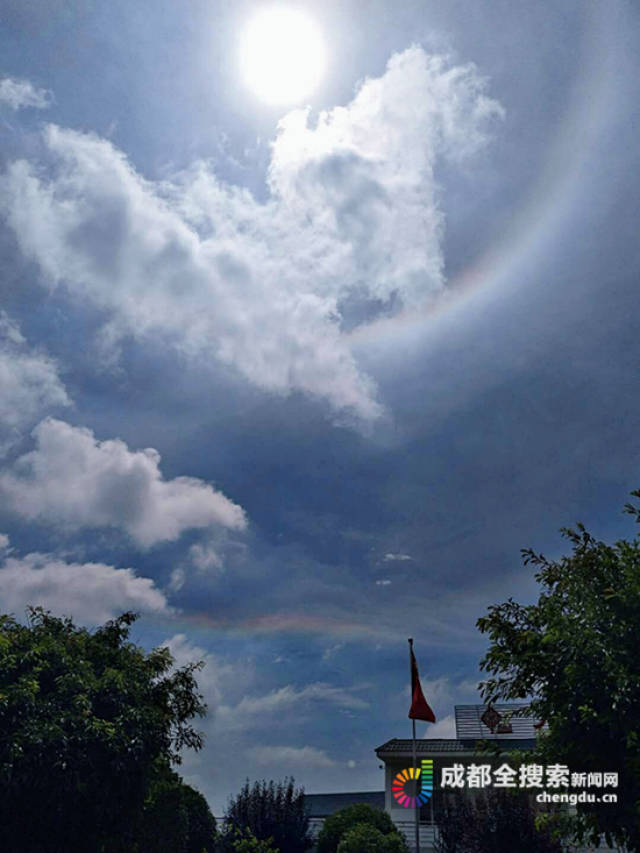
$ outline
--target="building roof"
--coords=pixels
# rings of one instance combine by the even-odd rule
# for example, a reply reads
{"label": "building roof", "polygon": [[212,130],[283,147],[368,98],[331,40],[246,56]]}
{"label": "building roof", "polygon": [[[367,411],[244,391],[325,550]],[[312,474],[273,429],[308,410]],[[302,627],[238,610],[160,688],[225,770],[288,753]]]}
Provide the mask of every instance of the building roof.
{"label": "building roof", "polygon": [[[487,710],[488,705],[455,705],[456,738],[434,738],[416,739],[416,753],[422,757],[438,753],[473,753],[478,751],[478,743],[483,740],[500,747],[503,752],[514,750],[530,750],[535,747],[538,730],[534,726],[536,719],[530,716],[517,716],[530,707],[525,703],[492,704],[492,708],[501,716],[500,724],[493,731],[481,721],[481,717]],[[412,738],[402,739],[395,738],[388,741],[375,750],[379,758],[399,757],[404,758],[411,756],[413,747]]]}
{"label": "building roof", "polygon": [[365,803],[377,809],[384,810],[385,804],[385,791],[369,791],[368,792],[346,793],[304,794],[304,800],[306,809],[309,817],[314,818],[326,817],[343,808],[358,803]]}
{"label": "building roof", "polygon": [[[416,753],[420,756],[446,752],[460,753],[477,751],[477,742],[483,738],[456,739],[416,739]],[[395,738],[388,741],[379,747],[375,751],[379,758],[400,757],[411,757],[413,746],[413,739],[399,739]],[[505,752],[515,749],[528,750],[535,748],[535,738],[529,738],[497,737],[493,736],[486,739],[502,747]]]}
{"label": "building roof", "polygon": [[[502,717],[501,724],[494,732],[482,722],[481,717],[487,709],[488,705],[455,705],[456,737],[462,740],[472,740],[486,739],[490,740],[501,739],[519,740],[526,739],[535,739],[537,731],[533,726],[537,719],[531,716],[517,716],[518,712],[526,710],[529,706],[525,703],[511,703],[507,704],[495,704],[491,707]],[[508,727],[512,731],[506,731]]]}

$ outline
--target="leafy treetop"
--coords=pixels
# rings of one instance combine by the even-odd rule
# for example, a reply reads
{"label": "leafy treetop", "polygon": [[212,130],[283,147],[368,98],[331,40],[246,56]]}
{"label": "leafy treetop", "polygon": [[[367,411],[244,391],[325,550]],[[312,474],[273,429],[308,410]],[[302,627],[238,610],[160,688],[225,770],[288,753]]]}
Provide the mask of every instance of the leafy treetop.
{"label": "leafy treetop", "polygon": [[130,852],[151,778],[159,760],[179,763],[181,748],[201,749],[202,737],[190,721],[206,712],[194,675],[201,665],[197,662],[175,670],[169,649],[159,647],[148,653],[127,640],[136,614],[127,613],[92,632],[75,626],[70,619],[55,617],[41,608],[29,608],[26,626],[7,615],[0,615],[0,819],[7,848],[19,853]]}
{"label": "leafy treetop", "polygon": [[364,824],[372,827],[384,835],[397,832],[395,825],[388,814],[367,804],[361,803],[356,803],[338,811],[331,815],[326,819],[318,836],[317,853],[336,853],[341,840],[349,830],[359,825]]}
{"label": "leafy treetop", "polygon": [[[620,540],[611,545],[594,538],[581,523],[574,528],[561,530],[572,546],[572,554],[553,561],[529,549],[523,549],[524,563],[536,566],[541,592],[536,604],[524,605],[509,600],[489,608],[488,615],[478,620],[478,628],[489,637],[489,647],[480,667],[491,676],[481,685],[484,699],[529,699],[531,714],[548,721],[548,733],[539,738],[538,759],[547,763],[566,763],[572,772],[617,772],[619,776],[618,804],[578,805],[577,837],[595,840],[601,835],[640,851],[640,644],[637,633],[640,622],[640,539]],[[629,504],[624,508],[640,522],[640,510]]]}
{"label": "leafy treetop", "polygon": [[365,823],[360,823],[345,831],[337,848],[337,853],[408,853],[408,848],[404,838],[398,831],[385,834],[371,824]]}
{"label": "leafy treetop", "polygon": [[305,806],[303,789],[296,789],[293,778],[276,783],[271,781],[256,782],[252,785],[247,781],[239,794],[230,802],[225,817],[226,832],[235,829],[244,831],[248,828],[257,840],[264,841],[271,840],[280,853],[305,853],[312,845],[312,840],[308,833],[309,819]]}

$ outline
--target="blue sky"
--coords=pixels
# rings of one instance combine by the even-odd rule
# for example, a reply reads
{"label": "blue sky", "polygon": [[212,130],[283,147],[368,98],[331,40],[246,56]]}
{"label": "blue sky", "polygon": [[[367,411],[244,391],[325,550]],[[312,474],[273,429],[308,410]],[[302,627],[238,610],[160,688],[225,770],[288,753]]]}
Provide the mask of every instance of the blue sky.
{"label": "blue sky", "polygon": [[273,108],[246,89],[237,49],[250,19],[266,5],[254,2],[10,3],[4,3],[0,41],[0,301],[0,545],[0,606],[18,616],[36,602],[92,626],[128,608],[141,612],[133,638],[148,647],[167,642],[180,663],[203,657],[202,688],[210,707],[205,751],[185,758],[184,775],[205,793],[218,816],[246,778],[293,776],[311,792],[382,788],[374,748],[389,738],[409,735],[407,637],[414,636],[425,692],[439,719],[426,733],[451,737],[453,703],[477,700],[478,663],[485,646],[474,624],[491,603],[535,596],[531,572],[520,564],[519,549],[530,545],[552,557],[565,548],[557,528],[580,520],[605,539],[634,533],[619,508],[639,485],[638,306],[638,14],[632,3],[405,2],[298,3],[323,34],[328,61],[322,84],[299,104]]}

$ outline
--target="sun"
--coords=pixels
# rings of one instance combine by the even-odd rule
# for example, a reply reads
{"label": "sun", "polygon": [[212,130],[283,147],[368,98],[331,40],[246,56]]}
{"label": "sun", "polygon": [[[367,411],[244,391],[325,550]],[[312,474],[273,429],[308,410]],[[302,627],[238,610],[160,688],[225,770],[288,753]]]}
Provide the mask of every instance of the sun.
{"label": "sun", "polygon": [[285,106],[295,105],[307,97],[315,90],[323,76],[325,65],[325,52],[321,32],[314,22],[300,11],[284,7],[272,7],[259,12],[250,22],[244,34],[241,47],[241,65],[247,85],[261,99],[270,105]]}

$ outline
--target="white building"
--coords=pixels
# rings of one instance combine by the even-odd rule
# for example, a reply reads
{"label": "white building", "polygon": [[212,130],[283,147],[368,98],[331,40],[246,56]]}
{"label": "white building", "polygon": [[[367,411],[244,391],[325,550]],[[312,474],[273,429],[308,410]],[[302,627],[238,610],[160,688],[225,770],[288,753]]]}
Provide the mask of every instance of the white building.
{"label": "white building", "polygon": [[[455,705],[456,738],[425,738],[416,740],[416,756],[418,768],[423,759],[433,760],[434,794],[420,809],[420,849],[426,852],[432,850],[437,821],[438,801],[437,795],[443,767],[450,767],[455,763],[465,765],[472,763],[497,763],[495,759],[490,759],[480,748],[481,741],[489,741],[504,754],[515,749],[525,752],[533,749],[536,742],[535,720],[529,717],[512,716],[527,707],[520,704],[498,704],[493,707],[502,719],[493,731],[480,719],[487,709],[484,705]],[[378,757],[385,767],[385,809],[407,838],[412,850],[415,846],[414,837],[415,813],[413,808],[404,808],[394,796],[392,788],[394,779],[403,769],[412,767],[412,755],[413,743],[411,738],[401,739],[396,738],[386,742],[375,750]]]}
{"label": "white building", "polygon": [[[515,715],[528,707],[522,704],[495,704],[494,708],[500,718],[492,730],[481,720],[487,709],[486,705],[455,705],[456,738],[425,738],[416,740],[416,761],[419,768],[423,759],[433,761],[434,794],[420,809],[420,853],[430,853],[433,849],[437,823],[442,769],[453,765],[488,764],[496,768],[507,760],[508,754],[515,750],[525,753],[534,749],[538,732],[533,718]],[[393,784],[398,774],[413,765],[413,743],[411,738],[393,738],[374,750],[385,771],[385,791],[381,792],[306,795],[311,819],[312,833],[317,836],[325,817],[356,802],[366,802],[376,808],[384,809],[407,839],[410,849],[415,852],[415,810],[411,807],[404,807],[394,795]],[[480,745],[489,741],[494,749],[489,754]],[[576,848],[574,853],[585,853],[595,848]],[[602,853],[610,849],[603,842],[598,849]]]}

